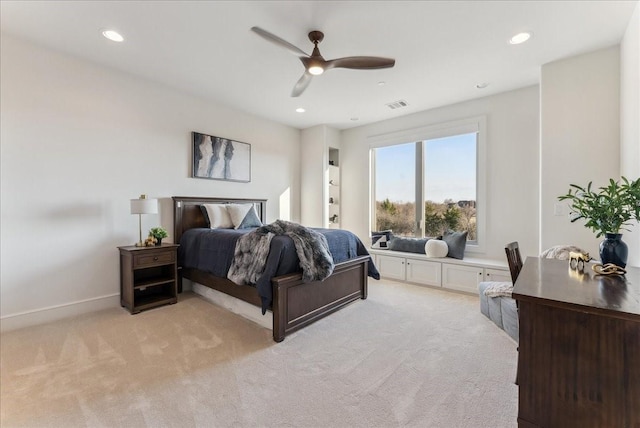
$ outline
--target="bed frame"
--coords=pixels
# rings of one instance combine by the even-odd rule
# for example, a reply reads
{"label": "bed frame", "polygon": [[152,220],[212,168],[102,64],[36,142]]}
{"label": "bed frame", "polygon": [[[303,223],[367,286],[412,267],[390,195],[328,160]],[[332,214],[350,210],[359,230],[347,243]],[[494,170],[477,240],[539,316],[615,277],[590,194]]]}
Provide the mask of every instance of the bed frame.
{"label": "bed frame", "polygon": [[[273,321],[273,339],[277,342],[284,340],[285,336],[310,324],[336,311],[355,300],[367,298],[368,268],[369,256],[361,256],[336,265],[333,274],[323,281],[303,282],[301,273],[288,274],[272,279],[273,293],[272,311]],[[232,199],[197,197],[182,197],[174,196],[174,242],[179,243],[183,232],[192,228],[208,226],[199,206],[206,203],[253,203],[261,220],[265,223],[265,214],[266,200],[250,199]],[[250,303],[260,308],[261,300],[255,287],[236,284],[226,278],[216,277],[209,273],[194,269],[179,267],[180,280],[185,278]]]}

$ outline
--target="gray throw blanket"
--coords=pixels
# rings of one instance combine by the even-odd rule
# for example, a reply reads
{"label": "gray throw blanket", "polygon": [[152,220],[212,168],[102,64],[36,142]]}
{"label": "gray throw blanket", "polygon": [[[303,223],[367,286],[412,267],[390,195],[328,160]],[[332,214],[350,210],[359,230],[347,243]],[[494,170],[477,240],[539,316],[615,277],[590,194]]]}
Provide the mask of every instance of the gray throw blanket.
{"label": "gray throw blanket", "polygon": [[513,288],[513,284],[510,282],[488,282],[488,286],[484,289],[484,295],[491,297],[512,297]]}
{"label": "gray throw blanket", "polygon": [[255,230],[244,235],[237,240],[234,255],[234,259],[226,277],[237,284],[256,284],[263,272],[270,248],[271,239],[276,235],[288,235],[293,241],[303,274],[303,281],[308,282],[316,280],[323,280],[333,273],[334,263],[325,236],[320,233],[295,223],[278,220],[273,223],[259,227]]}

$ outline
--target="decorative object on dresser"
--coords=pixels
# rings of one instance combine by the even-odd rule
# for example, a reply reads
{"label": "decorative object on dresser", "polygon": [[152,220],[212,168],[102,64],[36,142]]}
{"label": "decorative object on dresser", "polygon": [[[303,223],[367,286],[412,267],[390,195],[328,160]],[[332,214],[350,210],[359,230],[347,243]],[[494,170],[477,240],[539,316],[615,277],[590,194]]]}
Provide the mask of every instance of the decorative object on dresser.
{"label": "decorative object on dresser", "polygon": [[202,178],[241,182],[251,182],[251,148],[250,144],[224,138],[212,136],[196,132],[192,132],[193,152],[193,157],[192,176],[195,178]]}
{"label": "decorative object on dresser", "polygon": [[632,181],[622,176],[619,181],[609,180],[609,185],[598,188],[597,191],[592,190],[592,181],[585,187],[570,183],[570,188],[567,194],[558,197],[560,201],[569,200],[572,213],[571,223],[582,218],[586,220],[585,225],[596,233],[596,237],[605,236],[605,240],[600,243],[600,257],[603,264],[612,263],[620,267],[625,268],[628,254],[628,247],[621,239],[622,235],[619,230],[628,230],[629,222],[633,220],[640,221],[640,178]]}
{"label": "decorative object on dresser", "polygon": [[[251,233],[252,228],[236,229],[231,226],[211,231],[212,220],[207,221],[203,214],[202,205],[214,205],[249,204],[253,206],[248,215],[255,211],[263,223],[265,219],[265,200],[233,199],[195,197],[174,197],[174,239],[182,243],[179,255],[181,276],[197,283],[247,302],[264,310],[268,309],[272,311],[274,341],[279,342],[287,335],[332,313],[350,303],[367,297],[368,276],[371,272],[370,257],[362,242],[355,253],[355,257],[336,262],[332,274],[322,281],[304,282],[298,259],[286,257],[292,269],[280,264],[276,267],[267,261],[269,271],[278,272],[281,268],[285,271],[278,276],[262,275],[257,285],[238,285],[227,278],[228,268],[208,265],[198,251],[205,242],[211,252],[211,246],[223,246],[225,242],[237,242],[242,234]],[[272,245],[268,256],[275,260],[287,255],[285,250],[296,251],[291,239],[285,236],[275,236],[272,243],[277,241],[282,253],[275,252]],[[336,237],[344,231],[319,229],[330,236]],[[218,253],[218,262],[223,257],[233,257],[233,251],[230,256],[224,250]],[[355,235],[351,234],[348,240],[359,241]],[[217,270],[221,272],[217,275],[210,273]]]}
{"label": "decorative object on dresser", "polygon": [[142,194],[139,199],[130,199],[130,206],[131,214],[138,214],[139,218],[139,241],[134,245],[141,247],[146,246],[142,240],[142,233],[141,218],[142,214],[158,214],[158,203],[157,199],[147,199],[146,195]]}
{"label": "decorative object on dresser", "polygon": [[150,229],[149,233],[149,237],[153,238],[154,242],[152,243],[157,246],[160,246],[163,238],[167,238],[168,237],[168,233],[167,232],[164,228],[160,227],[155,227]]}
{"label": "decorative object on dresser", "polygon": [[165,244],[160,246],[149,247],[127,246],[118,247],[120,254],[120,283],[121,305],[134,314],[144,310],[167,304],[177,303],[177,249],[180,245],[174,244]]}

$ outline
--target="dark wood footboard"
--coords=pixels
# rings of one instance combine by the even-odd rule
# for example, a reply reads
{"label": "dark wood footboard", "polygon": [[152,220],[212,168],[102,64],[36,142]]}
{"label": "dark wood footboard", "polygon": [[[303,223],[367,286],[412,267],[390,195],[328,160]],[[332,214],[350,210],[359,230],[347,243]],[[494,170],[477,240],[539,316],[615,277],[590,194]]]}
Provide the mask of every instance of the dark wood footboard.
{"label": "dark wood footboard", "polygon": [[[290,274],[278,277],[272,278],[273,292],[272,314],[273,318],[273,339],[277,342],[284,340],[285,336],[314,322],[334,312],[355,300],[367,298],[368,286],[368,268],[369,256],[362,256],[336,265],[333,274],[323,281],[303,282],[301,273]],[[181,270],[181,276],[208,287],[243,300],[260,308],[262,303],[255,287],[244,285],[238,285],[225,278],[220,278],[199,270],[186,268]]]}
{"label": "dark wood footboard", "polygon": [[369,256],[364,256],[337,265],[332,275],[323,281],[303,283],[300,274],[294,274],[277,277],[272,280],[273,288],[273,337],[276,342],[281,342],[285,336],[318,320],[334,312],[353,301],[367,298],[367,277]]}

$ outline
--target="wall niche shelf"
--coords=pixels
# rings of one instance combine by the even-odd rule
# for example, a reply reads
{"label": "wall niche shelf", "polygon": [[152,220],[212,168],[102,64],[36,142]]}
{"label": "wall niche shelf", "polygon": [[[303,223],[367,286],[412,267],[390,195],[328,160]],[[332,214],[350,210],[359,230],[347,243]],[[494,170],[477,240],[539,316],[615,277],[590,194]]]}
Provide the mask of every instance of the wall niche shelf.
{"label": "wall niche shelf", "polygon": [[329,148],[328,151],[328,193],[327,191],[328,198],[327,202],[328,208],[328,228],[340,228],[340,168],[339,149],[333,148]]}

